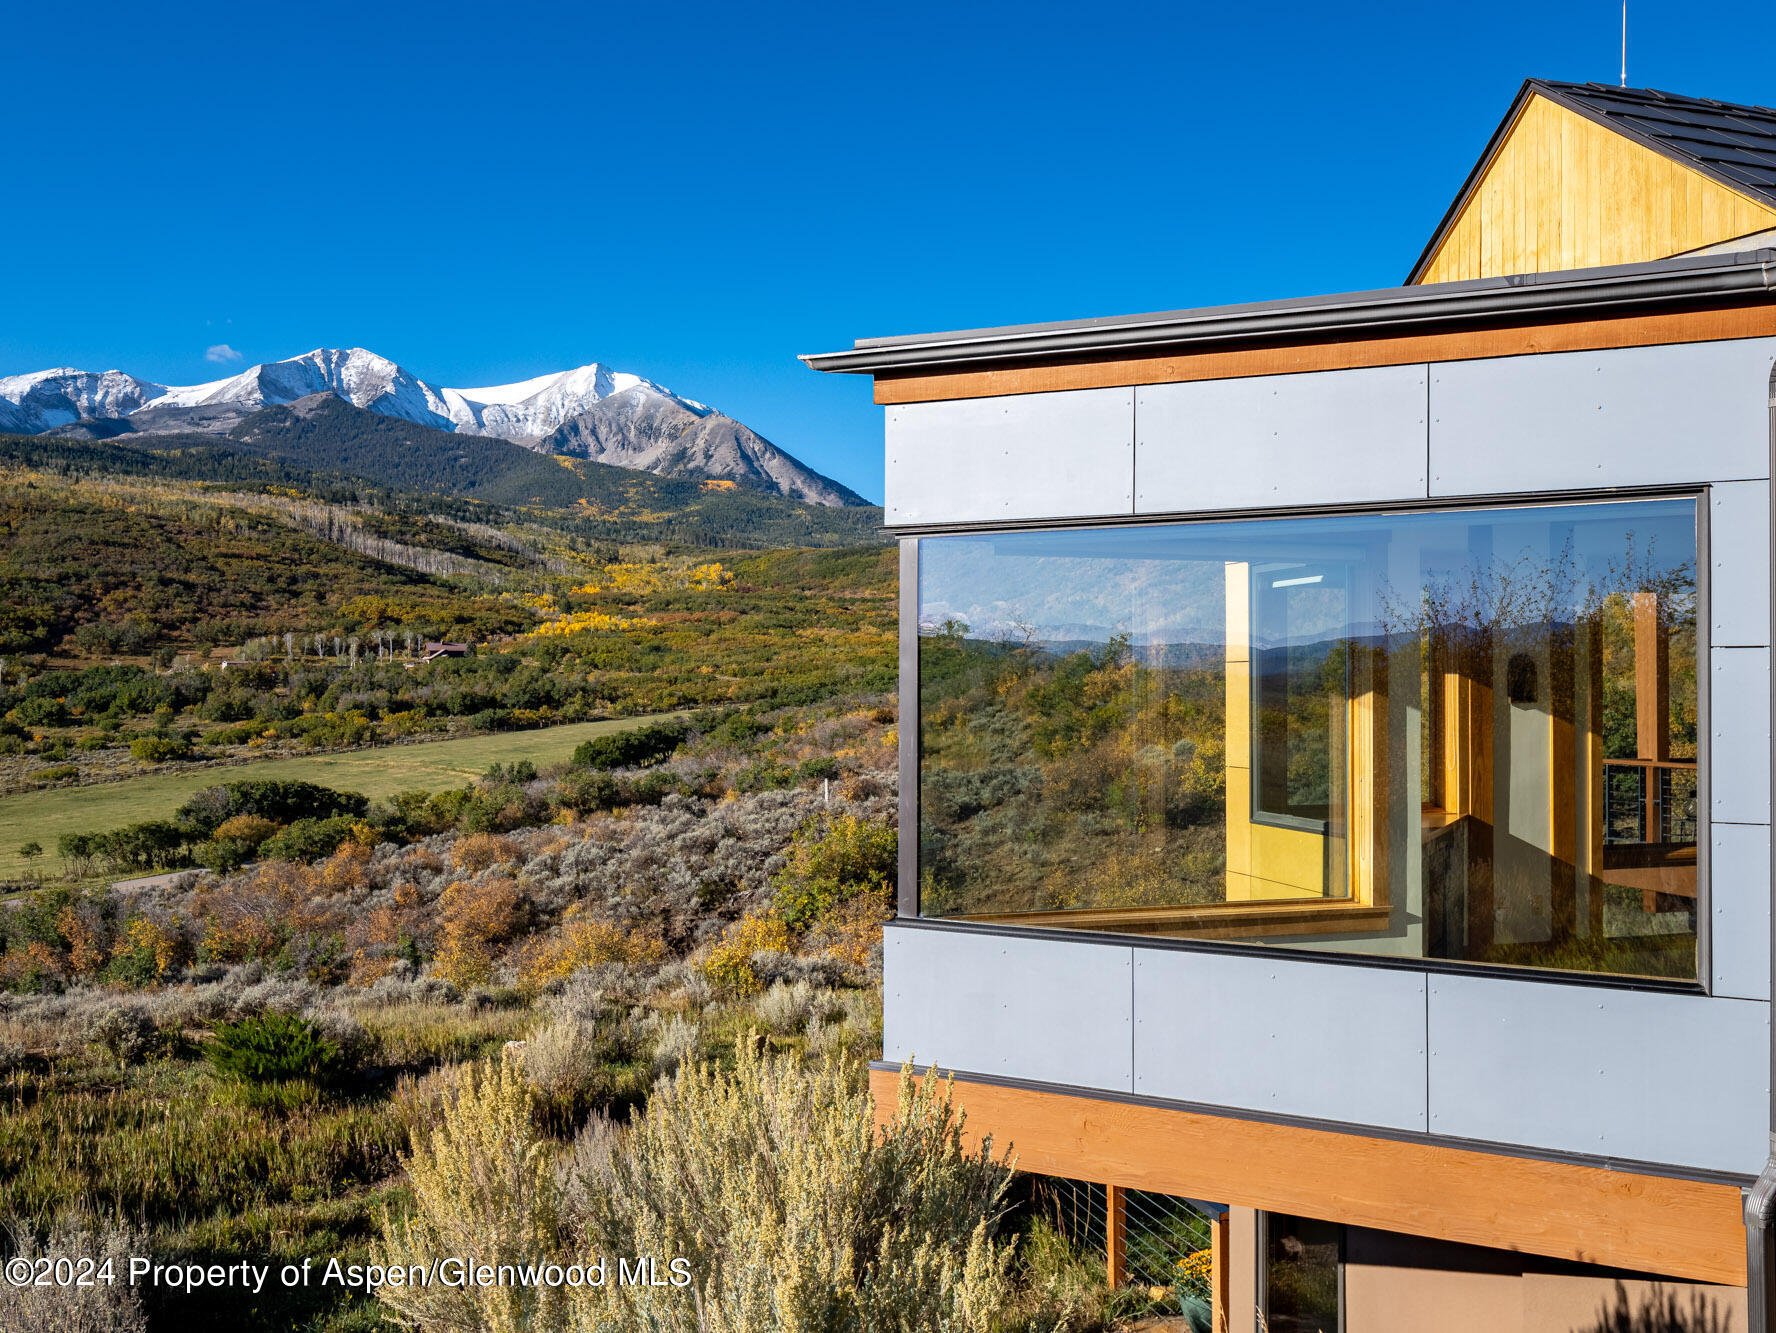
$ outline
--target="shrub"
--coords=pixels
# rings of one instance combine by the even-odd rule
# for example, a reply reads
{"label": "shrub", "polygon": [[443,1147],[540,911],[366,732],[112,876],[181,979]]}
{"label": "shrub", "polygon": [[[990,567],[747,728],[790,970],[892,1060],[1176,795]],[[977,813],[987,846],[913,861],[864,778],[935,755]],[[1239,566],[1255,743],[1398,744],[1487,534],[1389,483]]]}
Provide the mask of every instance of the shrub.
{"label": "shrub", "polygon": [[99,1048],[120,1064],[137,1064],[151,1051],[157,1039],[157,1030],[146,1009],[138,1005],[119,1004],[105,1006],[92,1014],[86,1022],[84,1035],[87,1042]]}
{"label": "shrub", "polygon": [[835,904],[823,912],[808,931],[803,942],[804,951],[814,951],[853,968],[868,967],[881,944],[883,925],[892,917],[892,908],[882,895],[862,894]]}
{"label": "shrub", "polygon": [[315,1022],[273,1009],[218,1027],[205,1052],[208,1061],[221,1075],[242,1083],[269,1084],[300,1081],[322,1086],[335,1082],[345,1073],[345,1061],[339,1046],[325,1036]]}
{"label": "shrub", "polygon": [[439,897],[438,907],[443,926],[442,939],[433,963],[436,974],[454,985],[464,988],[488,982],[492,977],[493,946],[505,940],[520,927],[524,903],[513,880],[501,878],[485,882],[459,881],[450,883]]}
{"label": "shrub", "polygon": [[524,1076],[536,1094],[538,1115],[544,1124],[570,1130],[582,1122],[590,1111],[620,1110],[643,1099],[652,1069],[636,1061],[641,1043],[636,1025],[625,1015],[594,1018],[570,1014],[545,1025],[517,1049]]}
{"label": "shrub", "polygon": [[837,904],[864,894],[885,903],[896,880],[898,838],[893,826],[853,815],[842,815],[824,822],[805,825],[795,836],[787,864],[776,880],[776,911],[791,927],[806,928]]}
{"label": "shrub", "polygon": [[524,956],[519,967],[519,981],[527,990],[536,990],[556,981],[564,980],[583,968],[597,967],[607,963],[638,965],[661,962],[666,956],[665,944],[657,935],[620,926],[613,922],[598,920],[575,920],[568,922],[555,937],[537,942]]}
{"label": "shrub", "polygon": [[188,759],[192,757],[192,748],[189,742],[181,737],[153,734],[136,737],[130,741],[130,753],[141,761],[155,763]]}
{"label": "shrub", "polygon": [[37,1286],[0,1281],[0,1327],[11,1333],[145,1333],[149,1326],[136,1287],[126,1280],[130,1258],[150,1253],[147,1236],[118,1224],[99,1225],[76,1220],[58,1225],[42,1246],[28,1223],[17,1218],[5,1227],[13,1254],[30,1262],[46,1258],[79,1266],[89,1259],[97,1270],[109,1263],[118,1280],[112,1282],[95,1281],[85,1287],[75,1283]]}
{"label": "shrub", "polygon": [[368,809],[368,799],[359,793],[339,791],[306,781],[254,780],[222,784],[198,791],[176,810],[175,821],[203,838],[212,837],[225,822],[237,815],[257,815],[282,826],[304,818],[326,818],[338,815],[364,816]]}
{"label": "shrub", "polygon": [[784,790],[798,786],[798,781],[795,769],[768,758],[762,758],[742,767],[734,777],[734,789],[741,792]]}
{"label": "shrub", "polygon": [[814,989],[806,980],[791,983],[778,982],[760,996],[754,1005],[754,1012],[772,1033],[787,1036],[799,1033],[814,1012],[816,998]]}
{"label": "shrub", "polygon": [[702,965],[704,974],[718,989],[731,993],[748,994],[758,991],[760,983],[752,964],[753,955],[761,952],[786,949],[788,942],[788,930],[782,921],[750,913],[728,928],[722,941],[712,949]]}
{"label": "shrub", "polygon": [[505,837],[489,833],[477,833],[459,839],[450,849],[451,863],[458,869],[470,874],[477,874],[494,866],[517,860],[520,854],[517,845]]}
{"label": "shrub", "polygon": [[1011,1174],[987,1141],[969,1153],[945,1082],[904,1072],[897,1108],[879,1132],[869,1095],[848,1066],[767,1059],[744,1047],[731,1073],[698,1066],[663,1086],[627,1132],[597,1118],[581,1136],[559,1180],[551,1169],[549,1145],[535,1126],[532,1095],[510,1062],[466,1069],[438,1125],[405,1163],[416,1206],[399,1222],[386,1215],[375,1261],[388,1265],[425,1264],[438,1254],[474,1254],[481,1263],[583,1262],[586,1255],[658,1255],[685,1258],[690,1286],[633,1286],[615,1281],[566,1291],[525,1285],[381,1287],[376,1295],[404,1321],[428,1328],[561,1329],[571,1333],[684,1333],[716,1327],[734,1333],[774,1333],[785,1328],[921,1329],[947,1333],[988,1333],[1006,1305],[1011,1247],[993,1240]]}
{"label": "shrub", "polygon": [[111,981],[138,986],[151,984],[188,960],[190,951],[186,940],[179,932],[145,916],[138,916],[131,920],[113,947],[111,959],[106,969],[106,975]]}
{"label": "shrub", "polygon": [[670,1075],[695,1058],[701,1038],[700,1025],[676,1013],[662,1029],[656,1041],[652,1055],[653,1070],[658,1075]]}
{"label": "shrub", "polygon": [[263,858],[306,864],[328,857],[352,834],[355,821],[351,816],[342,815],[325,818],[309,818],[299,819],[263,842],[258,849]]}
{"label": "shrub", "polygon": [[165,820],[149,820],[123,827],[99,836],[99,852],[114,870],[148,870],[160,866],[189,865],[187,849],[192,840],[188,831],[176,822]]}
{"label": "shrub", "polygon": [[256,849],[278,831],[279,826],[271,820],[256,814],[241,814],[230,817],[217,827],[212,835],[214,839],[238,840]]}
{"label": "shrub", "polygon": [[572,762],[575,767],[605,770],[626,767],[639,767],[658,762],[676,752],[690,732],[686,722],[674,720],[592,738],[580,744],[573,753]]}
{"label": "shrub", "polygon": [[570,773],[560,780],[557,789],[558,799],[567,807],[577,811],[610,810],[626,806],[656,806],[671,794],[688,794],[690,788],[678,774],[661,771],[630,777],[594,770]]}
{"label": "shrub", "polygon": [[199,864],[220,874],[227,874],[239,869],[254,857],[254,846],[243,840],[216,838],[199,844],[192,852]]}
{"label": "shrub", "polygon": [[[463,1254],[493,1266],[536,1263],[561,1251],[560,1196],[544,1141],[533,1122],[533,1096],[514,1064],[503,1062],[464,1067],[436,1128],[403,1160],[414,1196],[414,1212],[400,1223],[383,1215],[383,1244],[376,1249],[375,1261],[389,1265],[432,1264],[438,1255]],[[562,1293],[548,1286],[501,1284],[468,1288],[437,1286],[380,1287],[375,1294],[404,1320],[426,1328],[479,1329],[564,1329]]]}
{"label": "shrub", "polygon": [[736,712],[724,717],[706,733],[705,740],[711,744],[741,748],[745,747],[759,736],[769,732],[771,727],[756,717]]}
{"label": "shrub", "polygon": [[811,1067],[789,1058],[766,1059],[743,1047],[732,1075],[704,1067],[687,1070],[657,1093],[633,1130],[613,1143],[595,1178],[572,1190],[587,1253],[680,1255],[688,1261],[689,1287],[638,1288],[612,1283],[575,1293],[572,1326],[678,1330],[725,1328],[741,1333],[788,1328],[918,1329],[978,1333],[994,1328],[1009,1296],[1010,1246],[993,1241],[1010,1179],[1008,1167],[994,1160],[991,1139],[969,1153],[945,1083],[933,1076],[918,1082],[904,1069],[898,1103],[887,1125],[878,1132],[869,1094],[840,1062]]}

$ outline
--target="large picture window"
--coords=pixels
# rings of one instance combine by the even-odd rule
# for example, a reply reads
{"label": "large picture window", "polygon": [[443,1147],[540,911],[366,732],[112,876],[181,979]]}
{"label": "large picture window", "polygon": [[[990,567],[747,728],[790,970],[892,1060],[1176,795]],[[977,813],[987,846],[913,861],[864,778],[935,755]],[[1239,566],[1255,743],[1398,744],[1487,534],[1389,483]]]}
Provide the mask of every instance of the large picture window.
{"label": "large picture window", "polygon": [[1698,664],[1695,501],[1676,499],[930,537],[919,543],[919,892],[923,915],[1687,979],[1696,977]]}

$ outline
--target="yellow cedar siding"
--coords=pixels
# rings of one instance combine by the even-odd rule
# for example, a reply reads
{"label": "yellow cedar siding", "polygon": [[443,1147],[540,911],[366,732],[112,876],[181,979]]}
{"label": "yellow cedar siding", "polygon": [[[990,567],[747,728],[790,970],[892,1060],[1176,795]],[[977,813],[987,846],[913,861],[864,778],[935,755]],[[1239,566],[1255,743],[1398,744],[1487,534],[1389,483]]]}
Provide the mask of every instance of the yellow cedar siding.
{"label": "yellow cedar siding", "polygon": [[1775,211],[1541,96],[1531,95],[1419,281],[1430,283],[1648,261],[1676,255],[1776,225]]}

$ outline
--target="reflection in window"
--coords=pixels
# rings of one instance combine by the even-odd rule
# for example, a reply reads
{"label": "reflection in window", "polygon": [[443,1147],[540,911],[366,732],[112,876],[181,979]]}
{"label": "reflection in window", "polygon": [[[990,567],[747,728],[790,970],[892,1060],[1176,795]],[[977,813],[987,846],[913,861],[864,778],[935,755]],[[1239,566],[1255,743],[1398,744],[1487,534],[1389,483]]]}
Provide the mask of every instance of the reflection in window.
{"label": "reflection in window", "polygon": [[920,902],[924,914],[1681,978],[1695,976],[1697,663],[1694,501],[1673,500],[939,537],[920,540]]}
{"label": "reflection in window", "polygon": [[1268,1333],[1341,1333],[1343,1326],[1342,1268],[1343,1256],[1343,1228],[1331,1223],[1276,1214],[1263,1214],[1263,1312]]}
{"label": "reflection in window", "polygon": [[1251,594],[1255,724],[1252,730],[1253,817],[1325,833],[1330,819],[1334,788],[1332,756],[1340,752],[1342,711],[1349,692],[1348,659],[1343,643],[1349,620],[1342,573],[1335,568],[1290,564],[1261,566],[1253,571]]}

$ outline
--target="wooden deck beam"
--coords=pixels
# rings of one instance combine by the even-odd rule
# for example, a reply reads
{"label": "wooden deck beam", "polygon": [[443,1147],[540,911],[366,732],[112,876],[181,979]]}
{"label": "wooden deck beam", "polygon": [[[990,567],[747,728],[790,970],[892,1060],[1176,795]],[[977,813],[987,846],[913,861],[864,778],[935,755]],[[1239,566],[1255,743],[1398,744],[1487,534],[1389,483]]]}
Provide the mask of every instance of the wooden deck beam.
{"label": "wooden deck beam", "polygon": [[[1329,1221],[1709,1282],[1744,1285],[1746,1276],[1741,1190],[1734,1184],[1683,1179],[1220,1115],[999,1084],[956,1080],[953,1096],[966,1114],[969,1139],[990,1132],[998,1148],[1010,1147],[1021,1170],[1255,1208]],[[877,1069],[869,1077],[879,1108],[894,1107],[898,1072]]]}

